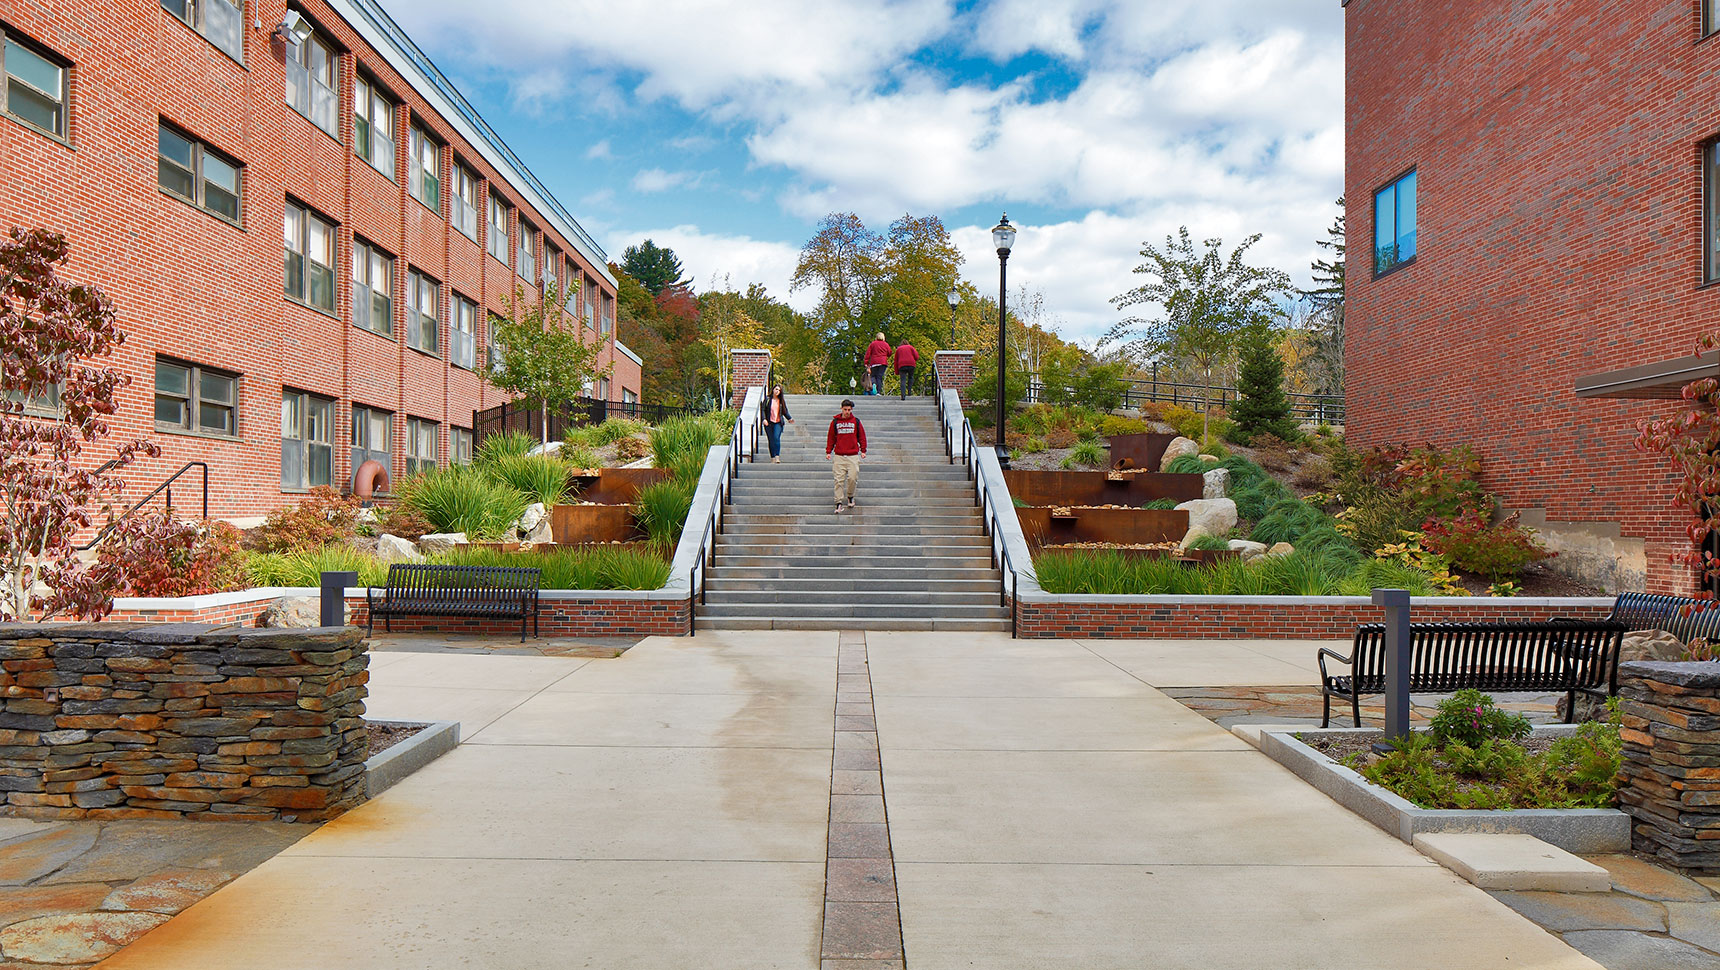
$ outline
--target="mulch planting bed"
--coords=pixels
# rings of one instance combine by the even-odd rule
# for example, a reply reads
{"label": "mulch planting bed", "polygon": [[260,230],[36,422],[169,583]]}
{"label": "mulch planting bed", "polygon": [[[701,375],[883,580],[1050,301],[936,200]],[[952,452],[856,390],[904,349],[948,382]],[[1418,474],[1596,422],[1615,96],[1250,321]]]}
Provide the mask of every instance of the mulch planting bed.
{"label": "mulch planting bed", "polygon": [[367,722],[366,726],[369,743],[369,750],[371,757],[389,748],[406,740],[429,726],[423,723],[387,723]]}
{"label": "mulch planting bed", "polygon": [[[1357,754],[1371,755],[1372,745],[1383,738],[1383,730],[1338,734],[1299,733],[1294,736],[1300,741],[1336,762],[1341,762],[1347,757]],[[1532,735],[1516,742],[1533,755],[1550,750],[1556,738]]]}

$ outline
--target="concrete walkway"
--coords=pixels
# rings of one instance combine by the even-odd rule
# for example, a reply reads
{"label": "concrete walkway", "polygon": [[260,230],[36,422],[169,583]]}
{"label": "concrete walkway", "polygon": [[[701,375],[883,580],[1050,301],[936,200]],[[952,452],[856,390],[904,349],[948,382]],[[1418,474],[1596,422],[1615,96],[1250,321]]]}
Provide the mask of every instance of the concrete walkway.
{"label": "concrete walkway", "polygon": [[[373,716],[462,719],[467,743],[374,801],[325,827],[170,921],[102,965],[115,968],[701,968],[817,970],[827,923],[825,857],[839,827],[831,822],[833,746],[878,745],[906,966],[1011,968],[1516,967],[1558,970],[1598,966],[1525,919],[1350,813],[1150,685],[1160,681],[1213,682],[1214,653],[1230,657],[1233,675],[1282,684],[1312,649],[1150,644],[1014,641],[991,635],[867,633],[875,743],[847,685],[837,740],[838,635],[830,634],[741,632],[646,641],[616,660],[384,653],[374,657]],[[824,970],[886,970],[900,961],[822,960]],[[843,683],[856,682],[845,643]]]}

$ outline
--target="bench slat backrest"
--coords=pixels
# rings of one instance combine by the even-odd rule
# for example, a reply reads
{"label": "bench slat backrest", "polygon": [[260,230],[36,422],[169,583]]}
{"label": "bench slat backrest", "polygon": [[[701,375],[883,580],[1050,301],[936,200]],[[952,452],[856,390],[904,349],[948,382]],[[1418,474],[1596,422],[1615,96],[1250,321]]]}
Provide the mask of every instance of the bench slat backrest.
{"label": "bench slat backrest", "polygon": [[1629,631],[1659,629],[1672,634],[1687,643],[1695,639],[1720,639],[1720,602],[1673,595],[1628,592],[1619,594],[1609,618],[1621,624]]}
{"label": "bench slat backrest", "polygon": [[[1428,623],[1411,625],[1411,685],[1415,691],[1447,694],[1461,688],[1551,691],[1609,685],[1623,628],[1611,622],[1563,622],[1551,624]],[[1352,674],[1358,684],[1384,683],[1384,624],[1363,624],[1357,629]]]}
{"label": "bench slat backrest", "polygon": [[427,600],[472,603],[479,610],[511,609],[518,603],[530,604],[536,601],[541,581],[541,570],[535,568],[396,563],[390,565],[386,583],[386,594],[388,599]]}

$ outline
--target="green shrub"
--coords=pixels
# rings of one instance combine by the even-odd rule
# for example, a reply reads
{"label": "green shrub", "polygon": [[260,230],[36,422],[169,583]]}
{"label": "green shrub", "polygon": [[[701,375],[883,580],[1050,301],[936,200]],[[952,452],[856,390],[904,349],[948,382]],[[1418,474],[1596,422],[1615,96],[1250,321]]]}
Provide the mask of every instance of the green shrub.
{"label": "green shrub", "polygon": [[1062,464],[1064,468],[1071,468],[1076,465],[1097,466],[1105,464],[1106,460],[1106,452],[1096,441],[1084,440],[1078,443],[1065,458]]}
{"label": "green shrub", "polygon": [[550,507],[560,503],[567,493],[569,468],[559,457],[548,455],[503,455],[483,467],[484,474],[526,496],[529,502],[540,502]]}
{"label": "green shrub", "polygon": [[1395,561],[1378,559],[1364,559],[1339,583],[1338,594],[1349,596],[1369,596],[1374,588],[1394,588],[1405,589],[1413,596],[1432,596],[1438,594],[1426,573]]}
{"label": "green shrub", "polygon": [[633,508],[636,520],[649,539],[655,542],[672,543],[678,540],[689,512],[696,487],[696,479],[691,487],[679,478],[667,481],[654,483],[639,490]]}
{"label": "green shrub", "polygon": [[573,469],[587,470],[603,467],[603,462],[595,451],[590,446],[577,446],[570,448],[564,447],[559,456],[568,468]]}
{"label": "green shrub", "polygon": [[1122,435],[1147,433],[1148,429],[1146,422],[1140,419],[1108,414],[1101,417],[1098,426],[1099,433],[1107,438]]}
{"label": "green shrub", "polygon": [[1185,474],[1203,474],[1220,466],[1219,462],[1208,462],[1194,455],[1185,455],[1175,458],[1164,466],[1163,470],[1168,473]]}
{"label": "green shrub", "polygon": [[1440,702],[1429,724],[1429,732],[1436,744],[1443,746],[1459,744],[1472,748],[1478,747],[1485,741],[1494,739],[1517,740],[1529,735],[1531,726],[1527,719],[1518,714],[1497,708],[1492,697],[1476,689],[1462,689]]}
{"label": "green shrub", "polygon": [[265,552],[283,552],[318,548],[356,534],[359,509],[362,500],[355,496],[343,496],[331,486],[314,487],[297,505],[280,508],[270,512],[252,541],[255,548]]}
{"label": "green shrub", "polygon": [[1423,545],[1449,558],[1454,566],[1468,573],[1484,577],[1496,583],[1514,579],[1530,563],[1548,558],[1555,554],[1540,545],[1532,531],[1521,526],[1516,512],[1495,524],[1489,524],[1485,515],[1478,511],[1470,511],[1450,520],[1435,520],[1427,524]]}
{"label": "green shrub", "polygon": [[1280,542],[1287,542],[1300,547],[1303,536],[1322,528],[1332,528],[1336,522],[1332,517],[1300,500],[1293,498],[1284,498],[1270,506],[1265,514],[1255,520],[1256,524],[1250,535],[1250,539],[1270,545]]}
{"label": "green shrub", "polygon": [[1046,450],[1046,443],[1043,438],[1031,436],[1023,440],[1021,446],[1021,450],[1026,453],[1034,453]]}
{"label": "green shrub", "polygon": [[1090,366],[1076,374],[1070,382],[1070,395],[1075,403],[1098,412],[1109,412],[1119,407],[1124,399],[1126,388],[1123,365],[1118,362]]}
{"label": "green shrub", "polygon": [[[695,417],[679,417],[671,419],[651,430],[652,461],[656,467],[674,471],[681,477],[689,467],[702,468],[710,448],[729,441],[732,433],[730,425],[711,415]],[[699,474],[695,471],[691,474],[695,481]]]}
{"label": "green shrub", "polygon": [[602,446],[613,444],[624,438],[628,438],[649,430],[649,425],[640,420],[623,417],[611,417],[599,425],[589,426],[593,445]]}
{"label": "green shrub", "polygon": [[358,582],[360,586],[380,586],[386,583],[387,566],[374,557],[344,544],[332,544],[316,549],[305,549],[288,553],[257,553],[248,557],[244,565],[246,577],[252,586],[305,587],[320,587],[322,573],[326,571],[350,571],[359,573]]}
{"label": "green shrub", "polygon": [[1147,509],[1164,510],[1173,510],[1179,503],[1176,499],[1170,498],[1160,498],[1149,501],[1142,507]]}
{"label": "green shrub", "polygon": [[1190,541],[1187,547],[1192,550],[1209,551],[1227,551],[1230,547],[1226,538],[1207,534],[1203,534]]}
{"label": "green shrub", "polygon": [[537,438],[520,431],[507,431],[485,437],[479,445],[474,456],[474,463],[480,465],[488,465],[505,456],[524,456],[541,443]]}
{"label": "green shrub", "polygon": [[1240,354],[1238,374],[1238,399],[1232,411],[1236,422],[1226,435],[1231,440],[1246,445],[1257,435],[1268,434],[1287,440],[1295,436],[1297,425],[1290,415],[1290,408],[1284,389],[1284,360],[1273,346],[1268,333],[1257,333],[1244,340]]}
{"label": "green shrub", "polygon": [[399,487],[400,503],[418,512],[441,532],[464,532],[473,538],[494,539],[502,537],[520,517],[530,501],[525,494],[475,468],[451,466],[404,480]]}
{"label": "green shrub", "polygon": [[586,548],[545,549],[514,553],[482,548],[462,548],[434,557],[432,561],[454,565],[506,566],[536,568],[541,571],[541,587],[545,589],[654,589],[662,587],[669,575],[669,565],[657,551],[628,548],[593,547]]}

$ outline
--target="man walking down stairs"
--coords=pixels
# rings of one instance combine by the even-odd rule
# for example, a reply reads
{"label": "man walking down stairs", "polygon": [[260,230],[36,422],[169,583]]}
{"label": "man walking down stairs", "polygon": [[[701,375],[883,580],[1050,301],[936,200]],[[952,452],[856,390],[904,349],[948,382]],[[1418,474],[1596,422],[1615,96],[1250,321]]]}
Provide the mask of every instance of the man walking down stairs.
{"label": "man walking down stairs", "polygon": [[[947,462],[934,403],[927,398],[891,399],[882,395],[863,399],[853,412],[865,430],[867,481],[855,507],[833,516],[830,503],[832,466],[824,457],[829,427],[820,421],[803,421],[786,426],[782,442],[782,463],[746,463],[740,466],[697,621],[700,629],[1008,630],[1009,611],[1000,605],[1001,573],[992,567],[989,543],[964,466]],[[789,408],[802,416],[838,414],[842,397],[795,394]]]}
{"label": "man walking down stairs", "polygon": [[836,416],[832,418],[826,437],[826,459],[833,463],[835,513],[854,508],[861,462],[866,454],[866,439],[864,426],[853,412],[853,401],[844,399]]}

